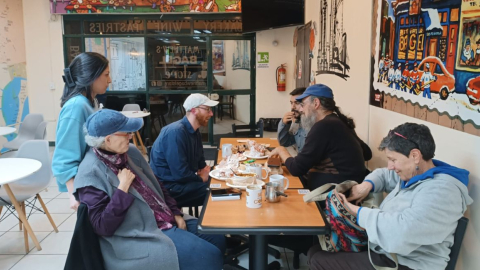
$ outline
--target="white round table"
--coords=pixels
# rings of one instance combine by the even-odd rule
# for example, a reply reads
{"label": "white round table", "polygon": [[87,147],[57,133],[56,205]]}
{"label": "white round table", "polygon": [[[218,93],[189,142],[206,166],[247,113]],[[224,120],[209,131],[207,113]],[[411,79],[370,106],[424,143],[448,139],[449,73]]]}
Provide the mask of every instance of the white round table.
{"label": "white round table", "polygon": [[146,117],[150,115],[150,112],[138,111],[122,111],[121,113],[127,117],[132,118],[141,118]]}
{"label": "white round table", "polygon": [[40,169],[42,165],[42,163],[36,160],[24,158],[4,158],[0,160],[0,185],[4,188],[8,195],[12,204],[13,204],[21,221],[23,224],[25,229],[32,239],[37,249],[37,250],[41,251],[41,247],[34,233],[29,224],[25,214],[9,186],[9,184],[17,180],[21,179],[34,173]]}
{"label": "white round table", "polygon": [[[141,118],[146,117],[150,115],[150,112],[138,111],[122,111],[121,113],[127,117],[130,118]],[[138,131],[134,133],[133,140],[133,141],[136,146],[138,147],[138,141],[139,142],[141,146],[141,150],[144,155],[146,155],[146,149],[144,145],[140,135]]]}
{"label": "white round table", "polygon": [[15,132],[16,130],[16,128],[12,127],[0,127],[0,136],[2,136],[10,134]]}

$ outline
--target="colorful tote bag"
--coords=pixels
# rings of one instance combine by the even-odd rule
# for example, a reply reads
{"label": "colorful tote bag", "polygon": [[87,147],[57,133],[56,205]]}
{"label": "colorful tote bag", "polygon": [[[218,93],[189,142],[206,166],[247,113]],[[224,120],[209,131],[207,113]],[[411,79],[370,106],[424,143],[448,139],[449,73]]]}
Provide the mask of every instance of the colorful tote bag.
{"label": "colorful tote bag", "polygon": [[[343,204],[337,193],[344,193],[348,198],[348,193],[352,187],[358,183],[354,181],[346,181],[339,184],[327,184],[320,187],[305,195],[304,202],[321,201],[325,201],[326,208],[325,209],[326,221],[330,224],[331,230],[329,234],[319,235],[320,244],[323,250],[331,252],[337,252],[341,251],[354,252],[366,251],[368,247],[368,237],[365,229],[357,225],[355,214]],[[362,204],[363,207],[372,207],[373,198],[370,194]],[[336,187],[332,190],[327,192],[332,186]]]}

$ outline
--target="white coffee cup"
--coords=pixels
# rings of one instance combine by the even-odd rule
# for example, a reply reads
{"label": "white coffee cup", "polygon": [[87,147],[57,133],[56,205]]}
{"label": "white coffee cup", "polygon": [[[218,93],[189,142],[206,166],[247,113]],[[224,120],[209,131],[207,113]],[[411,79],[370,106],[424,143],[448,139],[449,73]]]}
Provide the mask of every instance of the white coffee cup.
{"label": "white coffee cup", "polygon": [[[271,175],[269,179],[269,182],[277,182],[279,185],[279,191],[283,192],[288,189],[289,183],[289,182],[288,178],[287,178],[282,175],[276,174],[278,175]],[[285,181],[286,179],[286,183],[285,185]]]}
{"label": "white coffee cup", "polygon": [[[261,180],[267,178],[269,173],[268,169],[259,164],[253,163],[246,165],[246,170],[249,172],[255,173],[257,175],[257,179]],[[265,170],[266,174],[265,173],[265,177],[262,177],[262,170]]]}
{"label": "white coffee cup", "polygon": [[246,188],[246,195],[247,193],[246,200],[246,206],[250,208],[260,208],[262,205],[262,190],[261,186],[257,185],[248,185]]}

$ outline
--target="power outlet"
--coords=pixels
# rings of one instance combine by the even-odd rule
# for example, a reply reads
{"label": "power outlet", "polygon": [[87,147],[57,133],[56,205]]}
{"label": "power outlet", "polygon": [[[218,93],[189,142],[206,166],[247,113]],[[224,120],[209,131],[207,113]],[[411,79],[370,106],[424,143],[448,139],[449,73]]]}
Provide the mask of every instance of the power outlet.
{"label": "power outlet", "polygon": [[50,82],[50,90],[54,91],[55,89],[56,91],[55,84],[54,82]]}

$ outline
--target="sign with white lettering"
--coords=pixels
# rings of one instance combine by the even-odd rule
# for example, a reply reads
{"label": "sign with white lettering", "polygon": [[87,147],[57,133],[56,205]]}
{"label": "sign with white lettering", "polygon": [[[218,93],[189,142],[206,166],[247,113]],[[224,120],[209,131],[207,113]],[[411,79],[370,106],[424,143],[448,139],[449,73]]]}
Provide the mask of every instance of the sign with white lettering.
{"label": "sign with white lettering", "polygon": [[143,20],[122,20],[120,21],[85,21],[84,24],[85,34],[116,34],[137,33],[144,33],[144,24]]}

